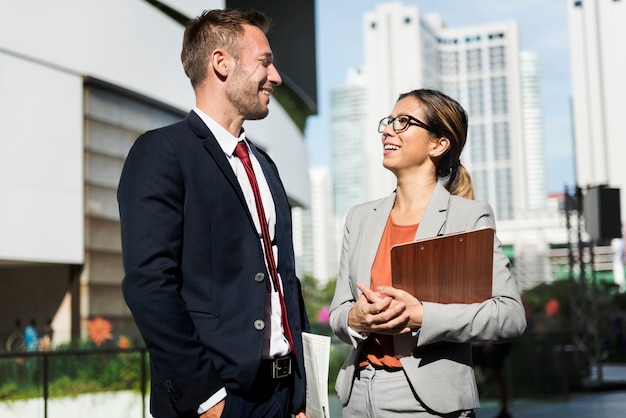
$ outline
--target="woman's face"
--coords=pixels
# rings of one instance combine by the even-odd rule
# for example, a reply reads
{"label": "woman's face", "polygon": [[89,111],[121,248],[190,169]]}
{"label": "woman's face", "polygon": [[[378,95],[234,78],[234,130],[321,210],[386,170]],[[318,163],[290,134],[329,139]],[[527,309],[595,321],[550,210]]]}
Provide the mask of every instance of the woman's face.
{"label": "woman's face", "polygon": [[430,164],[434,168],[430,155],[436,146],[437,141],[430,136],[430,132],[423,127],[419,126],[419,122],[425,123],[429,123],[424,119],[421,103],[412,97],[407,97],[397,101],[389,117],[393,119],[398,118],[401,120],[406,116],[410,116],[415,119],[408,119],[408,126],[400,132],[396,132],[393,128],[394,123],[391,123],[385,127],[382,133],[383,155],[383,166],[398,175],[399,170],[410,169],[414,169]]}

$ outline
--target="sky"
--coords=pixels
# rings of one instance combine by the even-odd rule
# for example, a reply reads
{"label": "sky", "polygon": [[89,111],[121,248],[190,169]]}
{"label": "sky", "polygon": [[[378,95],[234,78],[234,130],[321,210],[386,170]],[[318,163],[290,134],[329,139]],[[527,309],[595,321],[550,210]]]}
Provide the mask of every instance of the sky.
{"label": "sky", "polygon": [[[407,5],[417,6],[422,13],[438,12],[449,27],[458,28],[505,21],[517,21],[520,39],[520,51],[535,51],[539,57],[543,114],[543,133],[547,192],[552,193],[563,192],[565,186],[574,186],[573,144],[570,111],[570,94],[569,43],[567,13],[567,0],[403,0],[395,0]],[[363,50],[362,19],[365,12],[375,10],[376,5],[385,2],[380,0],[316,0],[318,103],[318,114],[308,118],[305,134],[311,167],[325,166],[332,170],[330,115],[330,89],[345,85],[347,69],[361,67],[363,63]],[[377,128],[373,122],[372,129]]]}

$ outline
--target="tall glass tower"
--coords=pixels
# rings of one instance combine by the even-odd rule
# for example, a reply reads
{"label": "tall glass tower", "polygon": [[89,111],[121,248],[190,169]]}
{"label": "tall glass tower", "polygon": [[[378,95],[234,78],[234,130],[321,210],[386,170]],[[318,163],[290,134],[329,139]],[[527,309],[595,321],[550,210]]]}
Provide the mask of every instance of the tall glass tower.
{"label": "tall glass tower", "polygon": [[[363,22],[364,34],[366,90],[367,103],[366,121],[373,127],[378,119],[388,114],[399,94],[417,88],[434,88],[445,92],[460,102],[468,112],[470,119],[468,143],[462,157],[463,164],[470,169],[474,182],[477,198],[491,203],[498,218],[503,220],[514,219],[528,210],[542,208],[541,199],[546,200],[545,184],[544,176],[543,150],[535,144],[541,144],[540,119],[532,119],[531,112],[525,114],[524,100],[537,100],[536,91],[528,90],[528,94],[523,94],[523,81],[529,81],[528,86],[538,85],[538,72],[529,71],[522,77],[518,29],[516,22],[504,22],[464,28],[448,28],[438,14],[422,15],[417,7],[396,2],[378,5],[374,11],[365,14]],[[365,162],[368,199],[386,195],[393,190],[393,178],[382,166],[382,148],[379,135],[374,128],[366,130],[364,138]],[[533,126],[532,137],[527,138],[526,122]],[[535,145],[528,145],[526,140],[530,138]]]}

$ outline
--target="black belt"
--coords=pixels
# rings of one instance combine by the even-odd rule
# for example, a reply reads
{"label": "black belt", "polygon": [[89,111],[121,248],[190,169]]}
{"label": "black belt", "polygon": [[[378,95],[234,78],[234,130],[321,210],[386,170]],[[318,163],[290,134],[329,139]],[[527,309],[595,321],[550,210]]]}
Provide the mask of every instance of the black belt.
{"label": "black belt", "polygon": [[292,360],[291,355],[281,357],[277,357],[273,359],[266,359],[262,360],[261,364],[260,375],[270,377],[273,379],[279,379],[287,377],[292,374]]}

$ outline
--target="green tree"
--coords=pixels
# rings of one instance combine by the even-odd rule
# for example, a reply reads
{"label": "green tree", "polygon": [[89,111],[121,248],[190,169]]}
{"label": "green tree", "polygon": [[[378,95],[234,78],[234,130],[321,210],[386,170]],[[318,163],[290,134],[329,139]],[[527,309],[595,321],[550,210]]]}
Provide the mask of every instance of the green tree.
{"label": "green tree", "polygon": [[321,286],[318,280],[309,275],[305,275],[301,281],[304,300],[308,317],[313,327],[313,323],[317,323],[318,314],[319,314],[321,310],[328,308],[332,299],[335,289],[336,283],[336,279],[329,280],[325,285]]}

